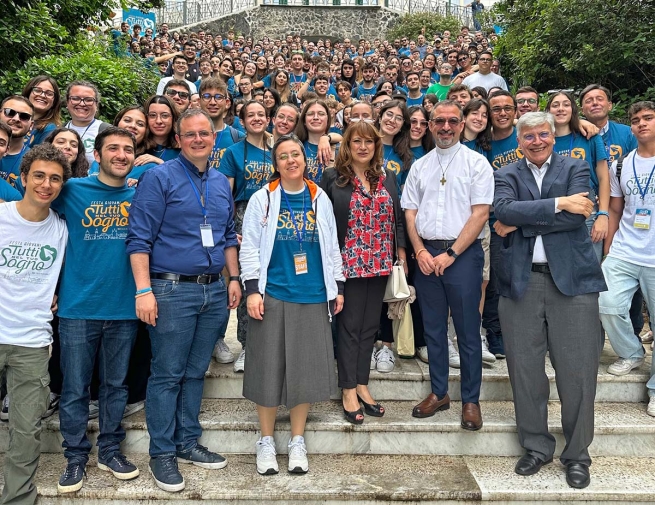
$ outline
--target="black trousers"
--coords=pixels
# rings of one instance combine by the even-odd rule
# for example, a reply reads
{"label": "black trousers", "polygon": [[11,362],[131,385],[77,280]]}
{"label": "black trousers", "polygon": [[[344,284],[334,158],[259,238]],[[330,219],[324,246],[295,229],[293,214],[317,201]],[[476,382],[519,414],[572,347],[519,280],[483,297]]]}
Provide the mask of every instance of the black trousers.
{"label": "black trousers", "polygon": [[338,363],[339,387],[349,389],[354,388],[358,385],[367,385],[369,380],[371,355],[375,339],[379,326],[385,288],[388,276],[348,279],[345,285],[343,310],[338,316],[338,343],[337,347]]}

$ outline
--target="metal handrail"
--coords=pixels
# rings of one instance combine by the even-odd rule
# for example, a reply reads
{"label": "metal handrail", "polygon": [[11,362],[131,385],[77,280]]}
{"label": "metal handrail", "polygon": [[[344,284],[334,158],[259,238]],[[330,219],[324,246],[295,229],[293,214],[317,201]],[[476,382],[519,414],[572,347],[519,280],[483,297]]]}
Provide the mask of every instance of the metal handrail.
{"label": "metal handrail", "polygon": [[241,11],[260,4],[264,5],[299,6],[313,6],[337,8],[342,7],[367,7],[376,6],[385,7],[396,12],[408,14],[422,12],[429,12],[458,18],[463,24],[471,25],[472,17],[470,9],[459,5],[453,5],[447,0],[166,0],[165,6],[156,10],[158,23],[167,23],[172,28],[198,23]]}

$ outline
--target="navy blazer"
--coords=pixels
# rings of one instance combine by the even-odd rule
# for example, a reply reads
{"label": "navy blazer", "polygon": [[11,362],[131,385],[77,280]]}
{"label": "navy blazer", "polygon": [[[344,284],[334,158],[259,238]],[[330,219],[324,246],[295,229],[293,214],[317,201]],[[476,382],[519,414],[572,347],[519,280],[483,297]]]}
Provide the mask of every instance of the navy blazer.
{"label": "navy blazer", "polygon": [[541,192],[525,159],[508,165],[494,173],[495,181],[494,211],[497,219],[504,224],[519,227],[503,239],[497,276],[500,295],[514,299],[520,298],[526,291],[530,275],[534,245],[538,235],[542,236],[543,245],[554,282],[563,295],[573,296],[607,290],[602,271],[595,254],[584,216],[563,211],[555,213],[555,198],[589,191],[590,170],[587,161],[561,156],[553,152],[550,165],[543,179]]}

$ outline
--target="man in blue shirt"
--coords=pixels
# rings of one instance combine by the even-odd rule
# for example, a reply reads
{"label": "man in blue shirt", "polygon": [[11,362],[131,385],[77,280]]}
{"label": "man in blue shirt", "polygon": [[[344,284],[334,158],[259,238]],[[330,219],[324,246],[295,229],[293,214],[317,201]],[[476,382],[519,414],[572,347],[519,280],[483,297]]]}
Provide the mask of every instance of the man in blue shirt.
{"label": "man in blue shirt", "polygon": [[[0,202],[4,201],[5,202],[19,201],[22,199],[22,195],[6,181],[0,178]],[[9,147],[9,143],[12,137],[12,129],[4,121],[0,120],[0,160],[4,157]]]}
{"label": "man in blue shirt", "polygon": [[[234,205],[228,179],[218,171],[208,169],[208,160],[213,150],[216,137],[214,124],[206,111],[189,108],[177,121],[176,138],[181,148],[181,156],[143,174],[132,203],[126,244],[136,284],[136,312],[138,317],[149,325],[153,357],[147,391],[148,403],[146,417],[150,440],[150,470],[158,487],[169,492],[181,491],[186,486],[178,467],[178,461],[214,470],[225,467],[228,461],[198,443],[202,430],[198,419],[206,370],[229,309],[236,308],[241,298],[237,257],[237,238],[233,217]],[[220,272],[227,266],[229,282],[228,287]]]}
{"label": "man in blue shirt", "polygon": [[17,95],[13,95],[4,99],[0,107],[0,120],[4,121],[11,129],[12,134],[4,157],[0,162],[0,178],[4,179],[15,188],[18,184],[19,170],[22,158],[29,148],[24,141],[25,136],[31,131],[33,124],[33,115],[34,111],[33,106],[26,97]]}
{"label": "man in blue shirt", "polygon": [[96,135],[94,155],[100,167],[97,177],[71,179],[52,206],[68,224],[69,235],[59,294],[59,325],[63,381],[60,405],[60,426],[67,466],[58,483],[59,493],[75,492],[83,486],[83,476],[92,446],[86,434],[89,413],[90,387],[96,355],[99,355],[100,383],[99,397],[100,423],[98,467],[121,480],[135,479],[140,472],[120,451],[120,443],[126,438],[121,423],[128,397],[126,378],[131,351],[137,334],[137,319],[133,304],[127,294],[135,290],[129,262],[125,252],[129,207],[135,190],[126,185],[126,178],[133,168],[136,146],[134,136],[125,129],[110,127]]}

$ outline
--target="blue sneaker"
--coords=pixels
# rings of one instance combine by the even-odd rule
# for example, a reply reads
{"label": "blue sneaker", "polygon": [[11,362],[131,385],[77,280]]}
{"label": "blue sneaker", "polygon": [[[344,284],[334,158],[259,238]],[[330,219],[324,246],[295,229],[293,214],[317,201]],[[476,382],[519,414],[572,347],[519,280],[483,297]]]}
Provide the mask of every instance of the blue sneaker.
{"label": "blue sneaker", "polygon": [[185,481],[178,468],[177,460],[175,456],[159,456],[161,457],[151,458],[149,464],[149,470],[154,479],[157,486],[161,489],[168,492],[179,492],[185,488]]}
{"label": "blue sneaker", "polygon": [[205,447],[199,444],[187,452],[177,452],[178,463],[191,464],[208,469],[219,469],[224,468],[227,464],[227,460],[219,454],[210,451]]}
{"label": "blue sneaker", "polygon": [[99,456],[97,465],[100,470],[111,472],[114,476],[120,480],[130,480],[139,476],[139,469],[127,459],[123,454],[116,452],[107,459],[104,459]]}
{"label": "blue sneaker", "polygon": [[502,336],[498,336],[493,333],[489,331],[487,334],[488,350],[498,359],[504,359],[506,358]]}
{"label": "blue sneaker", "polygon": [[81,489],[83,485],[83,479],[86,475],[85,468],[85,464],[80,462],[70,462],[61,476],[58,483],[58,491],[61,493],[68,493],[75,492]]}

